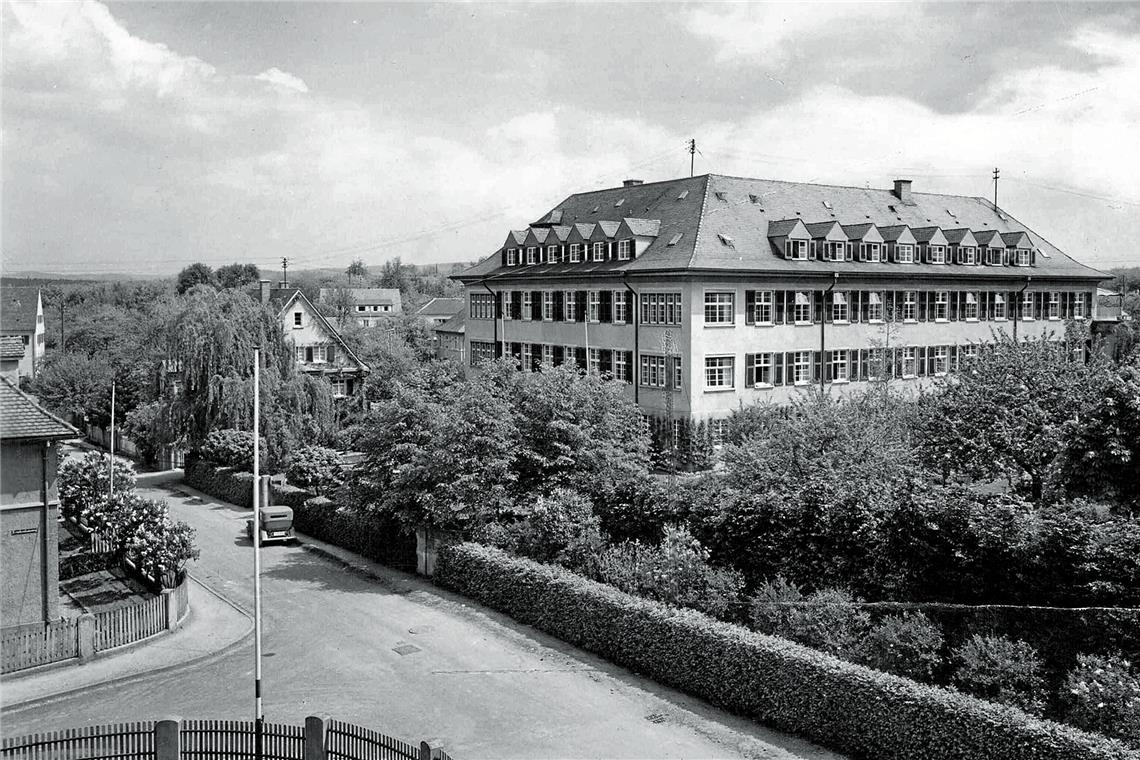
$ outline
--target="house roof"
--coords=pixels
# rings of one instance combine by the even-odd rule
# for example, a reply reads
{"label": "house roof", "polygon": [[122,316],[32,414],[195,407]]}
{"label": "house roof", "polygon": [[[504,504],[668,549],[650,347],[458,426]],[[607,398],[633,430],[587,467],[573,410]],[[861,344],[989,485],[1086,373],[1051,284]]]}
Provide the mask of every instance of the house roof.
{"label": "house roof", "polygon": [[16,286],[0,287],[0,328],[6,333],[14,333],[33,332],[36,330],[40,289],[36,287]]}
{"label": "house roof", "polygon": [[426,317],[450,317],[461,311],[465,303],[464,298],[451,298],[435,297],[423,305],[415,312],[417,316]]}
{"label": "house roof", "polygon": [[73,438],[81,434],[77,429],[44,409],[33,399],[21,391],[6,378],[0,377],[0,437],[4,440],[45,440]]}
{"label": "house roof", "polygon": [[[401,292],[396,288],[344,288],[351,294],[357,304],[390,304],[399,308],[402,301]],[[319,292],[319,300],[326,301],[336,289],[332,288],[321,288]]]}
{"label": "house roof", "polygon": [[435,327],[436,332],[465,334],[466,311],[461,309],[460,311],[443,323]]}
{"label": "house roof", "polygon": [[21,359],[25,354],[26,348],[23,342],[23,337],[19,335],[5,335],[0,337],[0,359]]}
{"label": "house roof", "polygon": [[[278,318],[295,300],[302,300],[307,306],[309,311],[324,327],[329,335],[335,339],[340,348],[365,372],[370,372],[370,367],[359,358],[328,319],[313,305],[300,289],[294,288],[275,288],[270,290],[269,297],[269,305],[273,307]],[[256,292],[252,297],[258,298]]]}
{"label": "house roof", "polygon": [[[556,206],[562,224],[587,225],[628,217],[658,220],[660,234],[632,261],[566,263],[503,267],[499,251],[456,276],[461,280],[530,278],[543,276],[706,271],[811,274],[845,273],[886,275],[901,272],[894,265],[868,262],[792,261],[779,256],[768,238],[785,234],[799,221],[808,224],[835,221],[842,225],[875,224],[888,241],[891,227],[969,229],[973,231],[1024,232],[1041,253],[1032,269],[998,267],[969,270],[971,276],[993,278],[1053,277],[1098,280],[1109,276],[1071,258],[1042,237],[984,198],[911,191],[912,204],[903,204],[892,190],[810,184],[714,175],[701,176],[573,194]],[[942,276],[958,271],[955,264],[907,264],[906,276],[937,274]],[[719,242],[722,235],[735,241],[731,248]],[[679,234],[683,234],[673,246],[667,244]],[[617,199],[624,199],[621,208],[613,207]]]}

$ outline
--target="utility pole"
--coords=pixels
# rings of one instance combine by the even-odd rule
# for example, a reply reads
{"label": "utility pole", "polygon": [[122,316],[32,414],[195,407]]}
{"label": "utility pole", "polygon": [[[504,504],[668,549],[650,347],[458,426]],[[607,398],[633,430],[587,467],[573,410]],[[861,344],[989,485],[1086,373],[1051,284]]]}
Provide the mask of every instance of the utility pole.
{"label": "utility pole", "polygon": [[253,503],[254,510],[252,532],[254,555],[254,574],[255,676],[255,760],[263,760],[263,731],[264,721],[261,691],[261,601],[260,556],[261,494],[259,430],[260,409],[259,404],[260,360],[260,348],[254,348],[253,389]]}
{"label": "utility pole", "polygon": [[110,430],[110,442],[109,446],[110,450],[109,473],[109,498],[113,499],[114,493],[114,460],[115,438],[115,417],[116,395],[116,385],[114,381],[112,382],[111,403]]}
{"label": "utility pole", "polygon": [[996,166],[993,170],[994,199],[994,202],[993,200],[995,211],[998,207],[998,183],[1000,176],[1000,170]]}
{"label": "utility pole", "polygon": [[696,143],[695,138],[691,138],[688,145],[688,150],[690,154],[690,177],[694,176],[695,157],[696,149]]}
{"label": "utility pole", "polygon": [[287,272],[288,260],[286,257],[282,257],[282,267],[283,273],[282,288],[288,288],[287,277]]}

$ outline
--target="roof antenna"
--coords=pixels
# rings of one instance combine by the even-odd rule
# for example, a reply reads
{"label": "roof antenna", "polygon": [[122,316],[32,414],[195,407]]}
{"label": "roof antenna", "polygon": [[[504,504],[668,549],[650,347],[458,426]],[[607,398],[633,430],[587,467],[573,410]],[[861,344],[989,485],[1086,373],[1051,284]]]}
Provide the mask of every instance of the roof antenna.
{"label": "roof antenna", "polygon": [[286,257],[282,257],[282,267],[283,273],[282,288],[288,288],[287,279],[287,268],[288,260]]}
{"label": "roof antenna", "polygon": [[690,154],[690,177],[694,177],[694,167],[696,148],[696,143],[695,138],[691,138],[688,145],[688,150]]}
{"label": "roof antenna", "polygon": [[1000,170],[996,166],[993,170],[994,198],[993,204],[996,211],[998,207],[998,183],[1000,175]]}

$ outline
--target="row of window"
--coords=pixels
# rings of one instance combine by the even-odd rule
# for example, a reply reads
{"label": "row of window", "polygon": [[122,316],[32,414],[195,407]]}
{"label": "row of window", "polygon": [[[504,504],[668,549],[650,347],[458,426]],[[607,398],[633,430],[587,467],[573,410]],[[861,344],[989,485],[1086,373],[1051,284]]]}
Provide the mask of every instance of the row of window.
{"label": "row of window", "polygon": [[[783,324],[817,324],[821,321],[837,323],[899,321],[908,322],[931,321],[969,321],[1021,319],[1084,319],[1090,311],[1091,294],[1060,291],[1005,291],[1001,292],[944,290],[926,291],[911,290],[901,291],[790,291],[746,290],[744,315],[746,324],[768,325]],[[730,325],[736,323],[735,292],[705,292],[704,318],[707,325]]]}
{"label": "row of window", "polygon": [[330,363],[335,361],[337,348],[334,344],[316,344],[312,345],[301,345],[295,346],[295,353],[296,361],[307,363]]}
{"label": "row of window", "polygon": [[[1091,294],[1062,291],[968,291],[950,290],[860,291],[843,290],[821,291],[745,290],[744,323],[757,325],[873,322],[977,321],[1085,319],[1091,311]],[[560,291],[506,291],[497,295],[471,293],[469,318],[513,320],[628,323],[634,298],[629,290]],[[681,326],[683,315],[681,292],[648,292],[640,294],[640,325]],[[734,325],[737,318],[736,291],[705,291],[703,315],[705,325]]]}
{"label": "row of window", "polygon": [[1021,248],[929,245],[918,245],[906,243],[881,243],[786,239],[784,243],[784,257],[791,260],[856,261],[870,263],[912,263],[1002,266],[1036,266],[1036,253],[1033,249]]}
{"label": "row of window", "polygon": [[535,245],[516,248],[507,248],[505,252],[505,265],[510,267],[524,265],[593,262],[603,262],[610,260],[628,261],[634,257],[634,241],[629,239],[609,242],[602,241],[565,244]]}
{"label": "row of window", "polygon": [[[523,371],[537,371],[542,364],[560,365],[566,363],[575,364],[579,369],[598,374],[607,374],[618,380],[632,383],[633,352],[619,349],[510,342],[502,344],[502,352],[516,360]],[[471,341],[470,363],[473,367],[497,357],[496,344],[483,341]]]}
{"label": "row of window", "polygon": [[356,312],[390,312],[392,307],[387,304],[380,305],[374,304],[369,305],[356,305]]}

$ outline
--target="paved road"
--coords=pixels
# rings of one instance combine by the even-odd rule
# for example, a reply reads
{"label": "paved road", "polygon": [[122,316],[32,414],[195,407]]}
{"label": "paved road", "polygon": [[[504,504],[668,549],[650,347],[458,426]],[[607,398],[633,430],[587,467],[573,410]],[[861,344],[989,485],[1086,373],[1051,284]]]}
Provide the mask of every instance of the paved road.
{"label": "paved road", "polygon": [[[836,755],[730,715],[634,675],[411,576],[382,568],[378,580],[298,546],[269,546],[263,550],[264,710],[270,721],[300,722],[307,714],[330,715],[397,736],[443,746],[456,758],[619,757],[669,758],[728,757],[831,759]],[[3,734],[9,736],[61,727],[170,716],[231,718],[252,714],[253,665],[251,644],[208,664],[126,685],[99,687],[75,697],[3,715]],[[155,488],[142,488],[142,496],[167,498],[175,515],[196,527],[202,556],[192,569],[194,576],[246,609],[252,609],[252,552],[243,530],[248,511],[225,503]]]}

